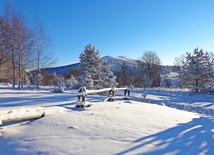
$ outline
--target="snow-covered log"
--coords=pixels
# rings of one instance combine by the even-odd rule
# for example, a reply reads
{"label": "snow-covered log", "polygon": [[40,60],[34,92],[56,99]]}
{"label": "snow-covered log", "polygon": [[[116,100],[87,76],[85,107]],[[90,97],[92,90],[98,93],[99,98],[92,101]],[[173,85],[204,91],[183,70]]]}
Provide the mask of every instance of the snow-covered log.
{"label": "snow-covered log", "polygon": [[43,112],[42,108],[28,109],[22,108],[20,109],[14,109],[9,111],[8,113],[8,110],[5,114],[3,111],[1,116],[0,114],[0,125],[1,127],[4,122],[10,122],[22,120],[26,120],[36,118],[34,119],[39,118],[40,118],[44,116],[44,112]]}

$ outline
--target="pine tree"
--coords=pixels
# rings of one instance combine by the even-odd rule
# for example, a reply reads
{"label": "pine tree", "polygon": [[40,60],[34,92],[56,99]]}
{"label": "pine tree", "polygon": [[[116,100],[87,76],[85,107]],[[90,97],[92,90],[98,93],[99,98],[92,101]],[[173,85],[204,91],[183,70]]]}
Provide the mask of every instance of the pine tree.
{"label": "pine tree", "polygon": [[[34,72],[34,73],[30,75],[31,83],[37,86],[41,84],[42,82],[43,77],[42,76],[41,72],[39,72],[39,74]],[[38,87],[37,88],[38,90]]]}
{"label": "pine tree", "polygon": [[58,83],[58,77],[56,73],[55,72],[53,73],[52,82],[51,81],[52,85],[56,86]]}
{"label": "pine tree", "polygon": [[[94,87],[95,89],[99,88],[99,84],[100,64],[101,66],[99,51],[95,49],[95,47],[90,44],[86,46],[84,50],[80,55],[80,60],[81,66],[88,72],[85,74],[85,78],[89,78],[89,74],[91,76],[93,83],[93,87],[89,86],[93,89]],[[82,82],[85,83],[87,82]]]}
{"label": "pine tree", "polygon": [[64,91],[65,85],[64,78],[60,77],[62,78],[59,78],[58,83],[58,91],[59,93],[63,93]]}
{"label": "pine tree", "polygon": [[201,48],[199,51],[199,48],[195,48],[193,52],[193,54],[189,53],[187,53],[186,59],[184,63],[183,61],[182,73],[183,71],[183,77],[182,81],[183,85],[188,86],[186,87],[191,87],[195,88],[196,93],[197,92],[199,91],[199,87],[207,87],[209,84],[210,79],[214,78],[213,77],[212,63],[210,62],[210,58],[207,52],[204,52]]}
{"label": "pine tree", "polygon": [[72,74],[70,77],[70,79],[66,79],[66,87],[75,88],[77,88],[78,81],[76,79]]}
{"label": "pine tree", "polygon": [[109,69],[111,69],[111,65],[109,64],[108,64],[107,60],[104,59],[102,62],[101,68],[100,81],[100,87],[103,88],[114,87],[118,85],[118,83],[116,81],[116,77],[112,71]]}
{"label": "pine tree", "polygon": [[90,74],[90,72],[89,74],[86,70],[84,80],[82,85],[88,89],[91,90],[89,89],[93,89],[94,85],[94,82]]}

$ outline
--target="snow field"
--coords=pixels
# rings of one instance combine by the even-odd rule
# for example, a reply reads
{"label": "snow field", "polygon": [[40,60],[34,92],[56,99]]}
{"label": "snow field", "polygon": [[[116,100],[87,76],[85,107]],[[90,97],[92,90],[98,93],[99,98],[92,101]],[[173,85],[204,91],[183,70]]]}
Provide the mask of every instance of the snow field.
{"label": "snow field", "polygon": [[[10,126],[5,127],[8,133],[5,137],[14,139],[12,146],[16,143],[18,143],[17,150],[20,154],[26,153],[27,154],[37,153],[46,154],[56,154],[60,153],[65,154],[88,154],[89,151],[92,154],[113,154],[123,152],[124,148],[128,148],[139,144],[138,142],[134,143],[133,142],[142,137],[144,137],[177,125],[180,123],[185,123],[191,121],[192,118],[198,118],[197,114],[194,114],[166,107],[162,107],[157,105],[142,104],[136,103],[127,103],[123,101],[114,103],[109,102],[97,104],[85,110],[78,109],[73,107],[69,108],[55,107],[45,108],[45,117],[26,124],[22,124],[18,126],[15,125],[16,131],[17,132],[13,133],[14,129]],[[141,148],[131,151],[131,154],[143,153],[144,149],[149,150],[154,150],[156,141],[154,144],[149,144]],[[177,115],[182,115],[182,117],[178,119]],[[162,112],[156,113],[161,110]]]}
{"label": "snow field", "polygon": [[[31,96],[27,91],[19,94],[20,98],[17,97],[16,90],[7,90],[11,93],[10,98],[7,93],[0,92],[2,96],[0,102],[3,106],[0,105],[0,111],[1,117],[6,114],[14,114],[20,112],[19,114],[23,114],[27,111],[43,111],[46,116],[39,119],[28,120],[19,122],[5,124],[0,129],[0,149],[2,154],[96,154],[170,154],[174,155],[181,154],[206,154],[210,155],[214,153],[214,131],[213,126],[214,122],[213,117],[203,116],[199,114],[176,109],[165,106],[158,105],[159,101],[163,102],[168,101],[175,103],[183,102],[189,98],[180,92],[177,94],[167,91],[156,94],[156,91],[148,91],[148,96],[151,102],[157,104],[145,103],[142,102],[142,91],[138,90],[131,93],[133,99],[128,101],[120,100],[112,102],[103,102],[102,96],[92,95],[87,95],[87,102],[94,104],[89,108],[80,109],[75,107],[76,95],[71,95],[76,91],[70,90],[63,94],[57,94],[37,92],[31,92]],[[183,100],[177,98],[179,93]],[[195,103],[197,96],[194,96]],[[171,99],[172,95],[176,98]],[[201,102],[198,99],[198,104]]]}

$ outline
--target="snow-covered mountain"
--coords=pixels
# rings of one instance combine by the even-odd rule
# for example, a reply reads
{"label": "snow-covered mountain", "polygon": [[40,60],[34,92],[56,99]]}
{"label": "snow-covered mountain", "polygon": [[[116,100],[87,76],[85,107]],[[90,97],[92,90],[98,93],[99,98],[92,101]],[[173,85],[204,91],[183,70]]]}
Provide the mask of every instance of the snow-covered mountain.
{"label": "snow-covered mountain", "polygon": [[120,66],[123,65],[121,64],[125,62],[130,68],[137,68],[137,60],[129,57],[123,56],[111,57],[113,56],[106,56],[101,59],[105,59],[112,65],[111,70],[114,71],[118,71],[116,70],[120,69]]}
{"label": "snow-covered mountain", "polygon": [[[133,72],[134,70],[138,71],[137,66],[137,59],[129,58],[131,57],[121,56],[114,57],[112,56],[105,56],[100,59],[104,59],[108,61],[111,65],[111,69],[114,73],[115,72],[119,70],[120,70],[120,66],[121,66],[124,61],[132,70]],[[48,68],[44,68],[48,73],[53,74],[54,72],[58,75],[63,75],[67,73],[72,69],[82,70],[83,69],[80,65],[80,63],[74,63],[76,64],[71,64],[69,65],[56,67]],[[162,66],[162,73],[163,75],[168,74],[171,72],[173,72],[177,69],[176,68],[175,66]]]}
{"label": "snow-covered mountain", "polygon": [[[113,72],[118,70],[123,62],[125,62],[128,66],[132,68],[136,68],[137,67],[137,63],[135,59],[123,56],[114,57],[110,56],[105,56],[100,59],[106,59],[111,65],[112,66],[111,69]],[[58,75],[62,75],[67,73],[70,71],[68,70],[75,69],[80,70],[84,69],[80,66],[80,63],[74,63],[76,64],[72,64],[64,66],[54,67],[48,68],[44,68],[48,73],[53,74],[54,72]]]}

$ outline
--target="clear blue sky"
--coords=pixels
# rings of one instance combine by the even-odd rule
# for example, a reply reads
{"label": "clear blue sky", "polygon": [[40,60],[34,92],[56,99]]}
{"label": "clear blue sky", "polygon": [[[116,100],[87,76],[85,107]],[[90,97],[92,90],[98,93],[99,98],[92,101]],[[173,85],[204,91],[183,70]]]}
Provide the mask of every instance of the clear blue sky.
{"label": "clear blue sky", "polygon": [[[161,59],[163,65],[173,65],[174,58],[186,53],[186,51],[192,52],[195,47],[202,48],[207,51],[214,51],[214,0],[9,0],[15,10],[20,11],[24,13],[29,24],[33,23],[37,14],[42,21],[54,41],[53,51],[58,59],[57,66],[66,65],[79,62],[79,55],[87,44],[92,43],[100,52],[100,56],[126,56],[134,58],[140,58],[145,51],[150,50],[155,51]],[[2,15],[7,0],[0,0],[0,10]]]}

